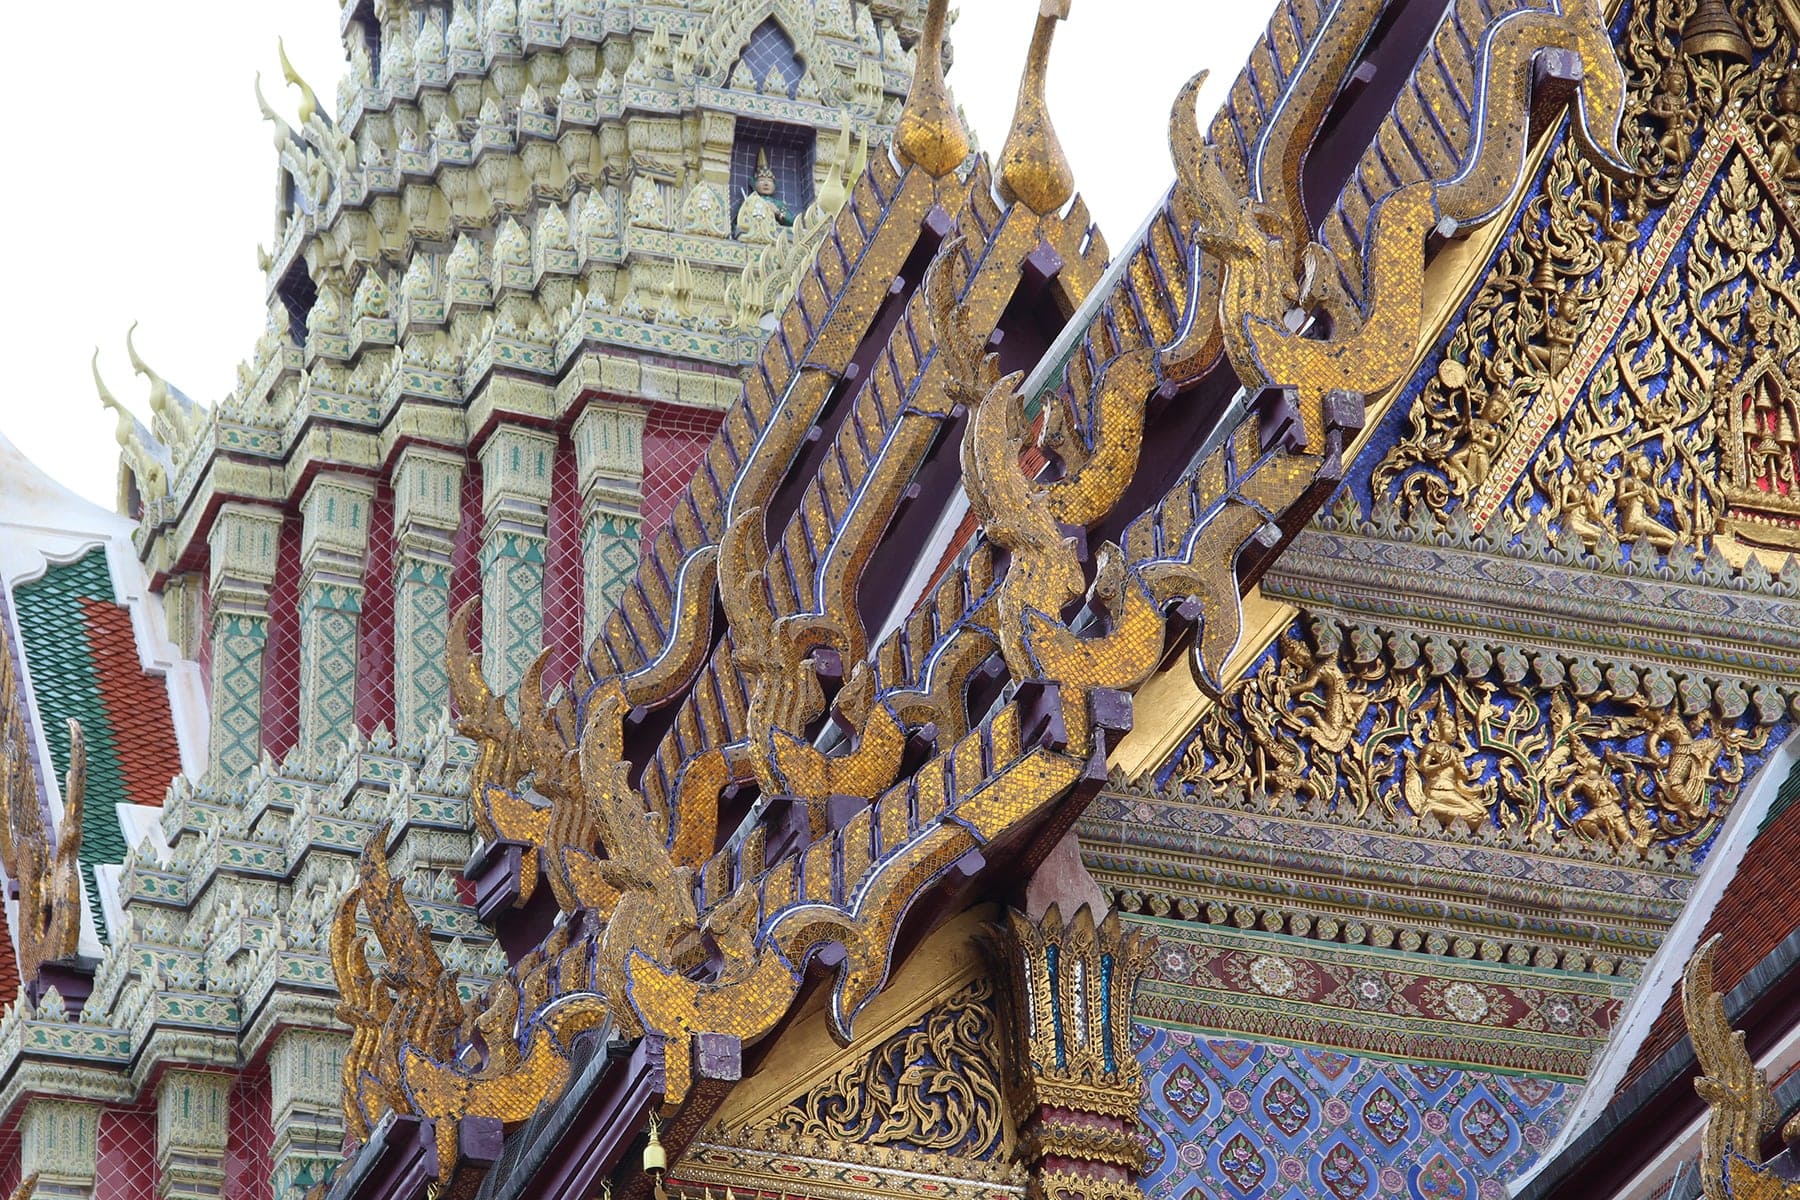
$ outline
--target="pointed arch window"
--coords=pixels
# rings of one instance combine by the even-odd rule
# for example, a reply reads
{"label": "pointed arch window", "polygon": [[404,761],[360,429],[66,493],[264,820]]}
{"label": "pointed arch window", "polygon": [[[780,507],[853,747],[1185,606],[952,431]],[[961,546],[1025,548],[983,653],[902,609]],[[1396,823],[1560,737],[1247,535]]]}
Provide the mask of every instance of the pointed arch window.
{"label": "pointed arch window", "polygon": [[765,92],[780,91],[793,98],[805,71],[793,41],[773,17],[766,19],[752,31],[741,57],[758,89]]}

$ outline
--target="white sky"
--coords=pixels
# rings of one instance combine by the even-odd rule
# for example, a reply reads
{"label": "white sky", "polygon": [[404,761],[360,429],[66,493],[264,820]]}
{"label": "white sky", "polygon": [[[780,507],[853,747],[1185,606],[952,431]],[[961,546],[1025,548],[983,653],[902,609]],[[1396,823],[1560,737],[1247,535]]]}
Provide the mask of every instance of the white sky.
{"label": "white sky", "polygon": [[[0,430],[55,477],[110,509],[114,500],[117,446],[88,376],[88,358],[99,345],[101,370],[113,393],[147,419],[148,382],[132,375],[123,344],[127,327],[139,320],[136,345],[149,365],[209,407],[227,393],[262,329],[265,301],[254,248],[272,243],[275,168],[270,129],[259,117],[251,86],[257,71],[275,108],[292,120],[298,94],[281,83],[275,39],[285,37],[289,56],[329,109],[343,61],[334,3],[324,0],[185,0],[175,7],[132,0],[99,0],[84,6],[79,54],[20,53],[0,76],[0,110],[22,115],[0,197],[0,226],[13,230],[0,305],[0,360],[10,365],[0,399]],[[1129,236],[1172,178],[1165,141],[1169,102],[1192,72],[1212,68],[1201,109],[1216,107],[1273,6],[1272,0],[1075,0],[1051,61],[1050,105],[1082,192],[1115,249]],[[997,153],[1007,130],[1036,4],[1033,0],[962,0],[951,85],[983,147]],[[20,48],[66,45],[69,16],[64,4],[9,5],[9,43]]]}

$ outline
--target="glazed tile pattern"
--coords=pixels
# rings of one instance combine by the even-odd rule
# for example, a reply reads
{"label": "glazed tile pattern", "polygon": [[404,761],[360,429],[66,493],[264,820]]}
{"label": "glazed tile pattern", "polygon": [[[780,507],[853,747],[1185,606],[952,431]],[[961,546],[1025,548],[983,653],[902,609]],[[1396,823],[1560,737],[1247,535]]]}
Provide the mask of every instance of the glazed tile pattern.
{"label": "glazed tile pattern", "polygon": [[66,719],[81,720],[87,744],[87,802],[83,827],[82,861],[97,930],[106,930],[92,873],[94,863],[121,863],[127,847],[114,805],[127,803],[159,805],[180,764],[164,681],[142,673],[129,613],[115,604],[104,551],[95,549],[74,563],[51,567],[42,578],[16,587],[14,598],[25,658],[53,768],[59,782],[68,770],[69,738]]}
{"label": "glazed tile pattern", "polygon": [[1590,1057],[1603,1046],[1632,983],[1628,980],[1332,943],[1169,921],[1141,922],[1160,942],[1137,998],[1137,1014],[1161,1022],[1292,1039],[1348,1052],[1369,1052],[1483,1068],[1517,1070],[1572,1079],[1584,1078]]}
{"label": "glazed tile pattern", "polygon": [[156,1193],[156,1120],[154,1110],[121,1107],[104,1109],[97,1124],[95,1195],[106,1200],[154,1200]]}
{"label": "glazed tile pattern", "polygon": [[[1715,985],[1723,992],[1737,987],[1793,930],[1793,864],[1800,853],[1800,767],[1795,767],[1780,786],[1775,803],[1713,911],[1695,945],[1701,945],[1717,934],[1726,938],[1716,954]],[[1676,1045],[1686,1033],[1679,990],[1672,990],[1616,1091],[1621,1094],[1637,1082],[1663,1054]]]}
{"label": "glazed tile pattern", "polygon": [[1505,1182],[1526,1170],[1550,1142],[1579,1088],[1544,1078],[1358,1056],[1321,1048],[1214,1038],[1160,1026],[1139,1024],[1136,1038],[1147,1081],[1143,1119],[1152,1154],[1143,1185],[1148,1200],[1359,1200],[1375,1197],[1414,1197],[1420,1200],[1501,1200]]}
{"label": "glazed tile pattern", "polygon": [[669,519],[703,461],[720,421],[719,414],[683,407],[657,405],[650,411],[643,435],[643,470],[640,536],[652,539]]}

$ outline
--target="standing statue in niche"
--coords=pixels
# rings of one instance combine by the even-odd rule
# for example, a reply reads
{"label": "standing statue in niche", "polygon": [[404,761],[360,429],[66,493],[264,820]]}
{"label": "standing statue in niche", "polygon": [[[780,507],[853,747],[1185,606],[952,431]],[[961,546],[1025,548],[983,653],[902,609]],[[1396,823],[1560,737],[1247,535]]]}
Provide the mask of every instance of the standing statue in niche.
{"label": "standing statue in niche", "polygon": [[777,195],[775,174],[769,164],[765,150],[759,149],[754,177],[753,190],[746,191],[738,209],[736,225],[739,237],[746,240],[766,242],[774,239],[776,228],[790,226],[793,220],[793,214]]}

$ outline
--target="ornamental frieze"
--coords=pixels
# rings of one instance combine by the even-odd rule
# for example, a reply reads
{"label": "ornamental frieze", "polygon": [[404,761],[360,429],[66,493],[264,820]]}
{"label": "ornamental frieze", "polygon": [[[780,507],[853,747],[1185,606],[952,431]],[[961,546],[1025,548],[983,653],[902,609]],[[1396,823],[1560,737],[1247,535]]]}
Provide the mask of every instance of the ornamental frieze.
{"label": "ornamental frieze", "polygon": [[1179,759],[1178,776],[1184,785],[1210,791],[1237,789],[1275,801],[1298,796],[1328,810],[1477,831],[1486,826],[1633,849],[1698,847],[1708,841],[1778,726],[1748,708],[1728,717],[1716,706],[1674,705],[1674,690],[1659,696],[1633,676],[1545,679],[1546,672],[1529,675],[1479,643],[1422,639],[1404,630],[1352,638],[1329,616],[1301,617],[1223,699],[1204,714]]}

